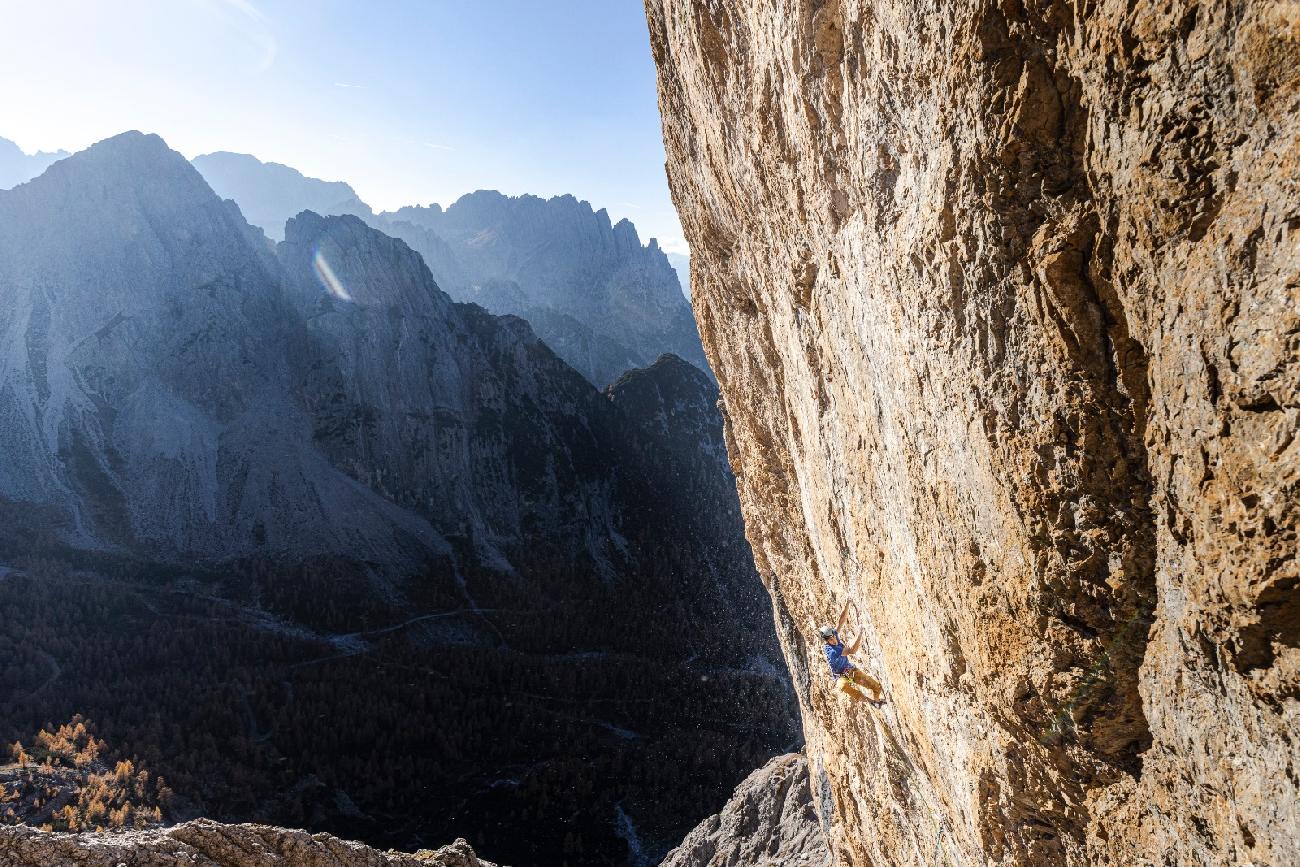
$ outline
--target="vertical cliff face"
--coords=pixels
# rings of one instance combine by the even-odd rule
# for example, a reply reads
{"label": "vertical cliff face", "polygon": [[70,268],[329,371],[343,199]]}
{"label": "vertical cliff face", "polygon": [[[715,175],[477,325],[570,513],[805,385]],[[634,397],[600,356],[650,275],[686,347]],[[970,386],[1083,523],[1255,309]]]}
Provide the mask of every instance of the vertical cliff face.
{"label": "vertical cliff face", "polygon": [[[710,0],[647,0],[672,190],[691,244],[693,305],[728,415],[728,440],[751,542],[774,597],[780,632],[803,708],[814,794],[843,863],[1286,863],[1300,858],[1297,698],[1300,694],[1300,602],[1295,554],[1300,472],[1300,258],[1296,250],[1300,7],[1267,2],[957,2],[765,0],[742,9]],[[892,700],[882,711],[847,704],[833,692],[812,630],[848,600],[864,666],[877,671]]]}

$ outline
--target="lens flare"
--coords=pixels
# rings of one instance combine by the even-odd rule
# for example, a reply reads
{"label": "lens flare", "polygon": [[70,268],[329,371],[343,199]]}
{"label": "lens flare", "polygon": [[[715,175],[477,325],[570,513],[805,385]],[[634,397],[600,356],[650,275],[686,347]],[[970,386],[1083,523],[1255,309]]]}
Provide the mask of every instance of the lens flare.
{"label": "lens flare", "polygon": [[317,248],[313,258],[314,269],[319,279],[332,296],[342,301],[351,302],[353,298],[335,274],[325,257],[323,250]]}

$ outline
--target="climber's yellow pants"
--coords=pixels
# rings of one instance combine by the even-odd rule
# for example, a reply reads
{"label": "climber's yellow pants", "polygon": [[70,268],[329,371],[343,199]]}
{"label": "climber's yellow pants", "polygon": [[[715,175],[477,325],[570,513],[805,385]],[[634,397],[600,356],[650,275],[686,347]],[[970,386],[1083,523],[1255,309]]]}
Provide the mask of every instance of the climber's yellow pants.
{"label": "climber's yellow pants", "polygon": [[[850,669],[835,680],[835,688],[856,700],[863,699],[879,701],[883,693],[881,685],[876,679],[856,669]],[[864,690],[870,690],[869,694]]]}

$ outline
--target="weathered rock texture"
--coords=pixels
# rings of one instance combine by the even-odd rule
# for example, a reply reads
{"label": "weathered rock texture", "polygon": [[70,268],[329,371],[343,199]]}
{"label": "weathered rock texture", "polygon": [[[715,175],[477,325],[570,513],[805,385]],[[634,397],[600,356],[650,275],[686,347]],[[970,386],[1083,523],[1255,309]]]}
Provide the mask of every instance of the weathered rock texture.
{"label": "weathered rock texture", "polygon": [[[1300,186],[1297,101],[1300,79],[1300,5],[1268,2],[949,0],[938,2],[647,0],[672,188],[692,249],[694,307],[729,417],[729,441],[751,542],[774,596],[783,643],[800,692],[814,782],[841,862],[858,864],[962,863],[1283,864],[1300,862],[1300,599],[1295,556],[1300,474]],[[848,599],[859,605],[865,666],[878,672],[892,700],[881,712],[836,700],[810,630]]]}
{"label": "weathered rock texture", "polygon": [[774,758],[743,781],[721,812],[705,820],[690,833],[681,845],[668,854],[660,867],[823,867],[830,863],[830,853],[810,792],[807,761],[801,754],[787,754]]}
{"label": "weathered rock texture", "polygon": [[26,826],[0,827],[0,864],[4,867],[62,867],[71,863],[88,867],[320,867],[496,867],[490,862],[480,860],[464,839],[436,850],[409,854],[380,851],[328,835],[257,825],[227,825],[200,819],[162,831],[109,834],[70,834],[46,833]]}

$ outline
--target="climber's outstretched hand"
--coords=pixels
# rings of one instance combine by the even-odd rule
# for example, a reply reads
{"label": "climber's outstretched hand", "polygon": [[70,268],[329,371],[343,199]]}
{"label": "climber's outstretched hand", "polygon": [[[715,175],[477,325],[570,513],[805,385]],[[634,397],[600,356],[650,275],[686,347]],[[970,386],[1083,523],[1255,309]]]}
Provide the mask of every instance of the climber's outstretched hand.
{"label": "climber's outstretched hand", "polygon": [[[845,646],[844,651],[847,654],[852,654],[858,651],[863,637],[862,632],[861,623],[859,622],[854,624],[854,633],[852,643]],[[839,616],[837,626],[837,632],[842,634],[848,619],[850,607],[856,608],[855,603],[850,599],[844,605]]]}

